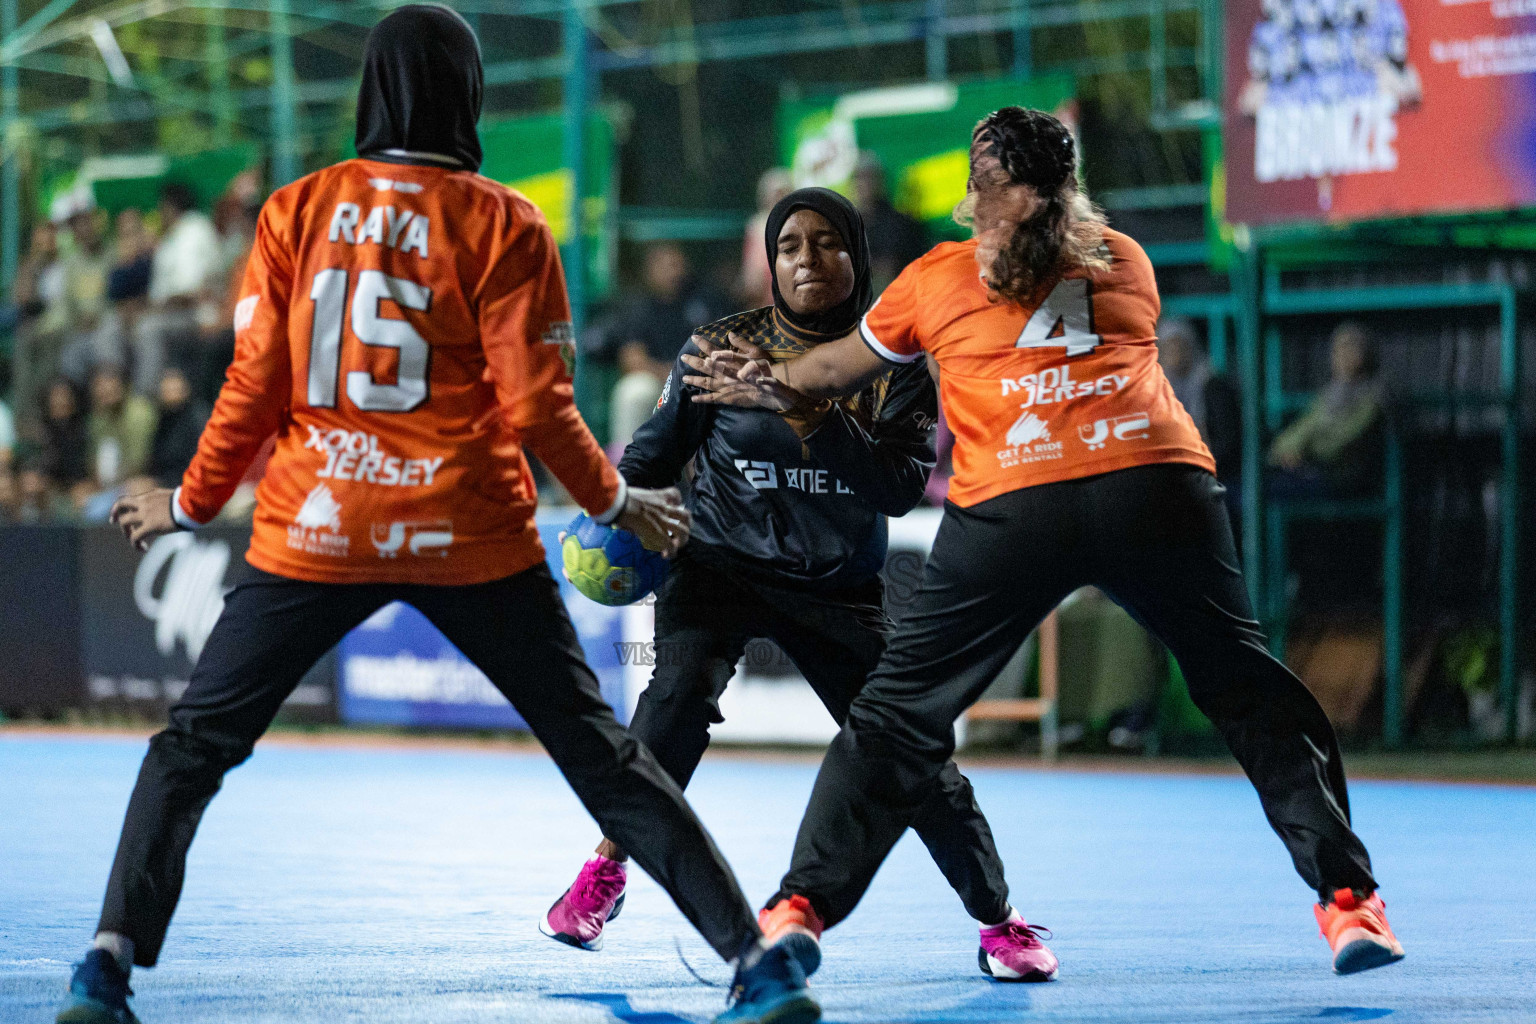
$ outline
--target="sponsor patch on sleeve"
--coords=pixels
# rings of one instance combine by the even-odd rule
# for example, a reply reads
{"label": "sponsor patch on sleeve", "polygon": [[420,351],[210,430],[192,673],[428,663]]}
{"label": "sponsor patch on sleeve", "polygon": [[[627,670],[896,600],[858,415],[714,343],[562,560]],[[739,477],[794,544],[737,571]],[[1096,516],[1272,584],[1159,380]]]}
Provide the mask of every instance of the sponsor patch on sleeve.
{"label": "sponsor patch on sleeve", "polygon": [[234,310],[233,327],[236,332],[246,329],[251,325],[259,300],[259,295],[250,295],[240,300],[236,305]]}

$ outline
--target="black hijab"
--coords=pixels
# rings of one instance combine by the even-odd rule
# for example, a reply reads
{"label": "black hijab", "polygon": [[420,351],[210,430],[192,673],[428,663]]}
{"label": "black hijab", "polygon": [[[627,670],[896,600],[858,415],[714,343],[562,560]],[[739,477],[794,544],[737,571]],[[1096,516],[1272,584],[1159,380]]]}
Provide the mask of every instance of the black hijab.
{"label": "black hijab", "polygon": [[[869,250],[862,217],[852,202],[836,192],[821,187],[809,187],[796,190],[778,202],[769,213],[765,230],[765,241],[775,306],[779,314],[795,327],[819,334],[843,335],[852,329],[873,302]],[[809,209],[822,215],[842,237],[851,260],[855,277],[853,290],[843,302],[820,314],[808,315],[795,313],[785,301],[779,289],[776,270],[779,237],[785,222],[798,209]]]}
{"label": "black hijab", "polygon": [[356,121],[356,148],[359,155],[399,162],[441,166],[444,161],[421,157],[424,153],[450,158],[461,168],[478,171],[483,158],[476,128],[482,106],[483,74],[478,41],[468,23],[453,10],[435,5],[409,5],[395,9],[372,29],[367,39]]}

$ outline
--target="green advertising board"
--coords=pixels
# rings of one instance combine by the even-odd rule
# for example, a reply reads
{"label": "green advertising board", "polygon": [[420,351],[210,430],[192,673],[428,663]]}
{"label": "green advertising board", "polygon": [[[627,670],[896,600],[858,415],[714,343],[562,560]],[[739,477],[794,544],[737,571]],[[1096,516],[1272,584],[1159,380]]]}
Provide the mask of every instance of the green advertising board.
{"label": "green advertising board", "polygon": [[114,215],[122,210],[132,208],[147,212],[157,207],[161,185],[172,180],[192,187],[201,207],[209,208],[238,174],[261,164],[262,152],[258,146],[247,144],[209,150],[190,156],[175,158],[155,153],[120,155],[88,158],[77,167],[69,167],[44,176],[45,185],[38,192],[39,216],[48,216],[54,201],[63,195],[88,187],[97,206]]}
{"label": "green advertising board", "polygon": [[[571,235],[570,198],[573,174],[563,164],[563,115],[553,114],[485,122],[480,129],[484,158],[481,174],[521,191],[545,213],[557,242],[564,247]],[[586,294],[589,300],[604,298],[613,287],[617,253],[617,204],[615,200],[615,134],[611,121],[600,112],[589,115],[585,131],[582,216],[583,223]]]}
{"label": "green advertising board", "polygon": [[792,169],[796,185],[820,185],[846,192],[860,151],[872,151],[882,162],[895,206],[926,223],[935,238],[959,238],[967,233],[950,219],[952,209],[964,196],[968,170],[968,148],[971,131],[978,120],[1002,106],[1017,105],[1046,110],[1076,126],[1075,82],[1067,76],[1044,76],[1025,81],[1010,80],[973,83],[928,83],[788,101],[780,105],[778,121],[783,163]]}

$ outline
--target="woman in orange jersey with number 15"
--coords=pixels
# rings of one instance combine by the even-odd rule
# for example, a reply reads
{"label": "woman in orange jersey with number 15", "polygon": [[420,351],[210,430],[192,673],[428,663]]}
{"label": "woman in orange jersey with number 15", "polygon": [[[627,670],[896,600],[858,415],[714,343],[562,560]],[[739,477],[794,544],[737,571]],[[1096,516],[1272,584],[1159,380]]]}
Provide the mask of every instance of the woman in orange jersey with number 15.
{"label": "woman in orange jersey with number 15", "polygon": [[523,449],[534,451],[590,515],[634,531],[651,548],[675,555],[690,527],[676,491],[628,489],[576,412],[561,349],[570,339],[570,313],[557,249],[545,218],[525,197],[477,174],[482,155],[476,131],[483,85],[478,42],[468,24],[448,8],[412,4],[387,15],[368,36],[357,116],[357,158],[309,175],[275,193],[263,209],[237,312],[235,358],[182,487],[122,499],[112,517],[140,548],[160,534],[205,523],[219,512],[268,436],[279,439],[258,493],[248,575],[230,593],[167,728],[152,739],[129,805],[93,947],[76,969],[59,1022],[130,1024],[128,971],[155,965],[178,899],[193,832],[226,773],[244,761],[304,672],[345,634],[390,601],[406,601],[432,621],[518,709],[603,831],[622,843],[737,973],[724,1021],[805,1024],[821,1014],[788,952],[767,947],[734,875],[664,769],[615,719],[584,659],[534,526],[536,495]]}
{"label": "woman in orange jersey with number 15", "polygon": [[1404,955],[1386,922],[1365,848],[1351,829],[1345,781],[1335,736],[1319,705],[1298,679],[1269,654],[1244,586],[1213,460],[1158,367],[1154,332],[1160,305],[1151,264],[1135,241],[1109,228],[1077,187],[1074,139],[1061,123],[1043,112],[1010,107],[987,116],[973,132],[968,197],[957,213],[972,224],[972,241],[942,244],[902,272],[852,333],[772,366],[728,350],[690,358],[700,401],[780,407],[793,391],[818,400],[855,391],[890,365],[927,357],[939,376],[942,405],[956,439],[948,503],[919,591],[825,758],[800,830],[791,868],[762,918],[770,942],[782,936],[796,949],[851,912],[953,751],[953,721],[976,700],[1035,625],[1073,589],[1093,584],[1105,591],[1163,640],[1179,661],[1194,700],[1215,723],[1256,788],[1267,817],[1318,900],[1315,912],[1341,974],[1383,965]]}

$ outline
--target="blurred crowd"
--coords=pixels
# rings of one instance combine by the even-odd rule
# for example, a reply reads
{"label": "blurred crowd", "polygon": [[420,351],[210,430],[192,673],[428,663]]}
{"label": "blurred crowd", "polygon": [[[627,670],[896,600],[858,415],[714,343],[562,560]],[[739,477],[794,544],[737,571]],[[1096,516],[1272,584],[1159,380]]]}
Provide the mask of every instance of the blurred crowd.
{"label": "blurred crowd", "polygon": [[12,358],[0,368],[0,522],[104,521],[117,495],[153,485],[175,486],[193,455],[201,429],[233,354],[232,304],[252,242],[261,195],[256,174],[239,175],[205,215],[190,184],[172,181],[162,184],[155,210],[123,209],[113,217],[97,206],[89,187],[68,193],[55,200],[48,221],[35,226],[18,272],[11,305],[0,313],[12,340]]}
{"label": "blurred crowd", "polygon": [[[0,362],[0,522],[104,521],[115,497],[133,489],[179,483],[233,354],[233,312],[263,193],[255,172],[239,175],[204,214],[190,185],[172,181],[162,185],[156,210],[123,209],[110,219],[86,189],[59,197],[47,222],[36,226],[17,276],[12,306],[0,309],[0,327],[12,337],[12,359]],[[584,355],[609,383],[605,408],[609,448],[615,459],[654,408],[681,345],[694,328],[739,310],[773,304],[771,273],[762,236],[768,210],[793,188],[788,170],[771,169],[758,182],[756,211],[745,225],[738,264],[703,274],[677,241],[654,241],[643,248],[635,286],[595,312],[582,339]],[[1267,489],[1272,500],[1299,500],[1366,491],[1378,484],[1383,397],[1371,341],[1359,324],[1345,323],[1332,338],[1332,379],[1308,410],[1276,437],[1268,454]],[[1206,438],[1236,507],[1240,484],[1241,436],[1237,390],[1212,365],[1195,323],[1171,318],[1159,325],[1160,360],[1177,396]],[[925,225],[895,208],[879,159],[868,153],[859,158],[850,191],[865,220],[877,293],[935,242]],[[950,472],[952,438],[940,419],[937,466],[926,493],[931,504],[942,505]],[[250,508],[248,487],[228,512],[236,517]],[[540,482],[546,500],[561,500],[554,480]]]}

